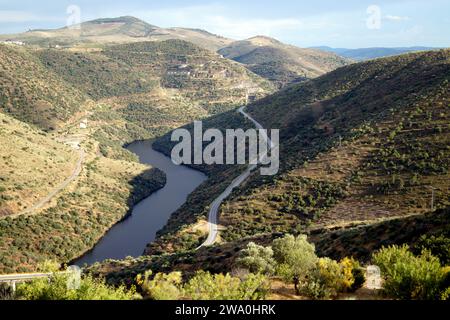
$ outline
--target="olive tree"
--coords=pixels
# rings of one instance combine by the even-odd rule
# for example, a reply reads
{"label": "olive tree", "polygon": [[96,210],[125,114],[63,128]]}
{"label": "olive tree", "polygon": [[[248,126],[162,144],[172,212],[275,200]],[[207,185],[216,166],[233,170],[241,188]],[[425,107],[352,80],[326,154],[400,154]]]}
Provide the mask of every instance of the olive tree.
{"label": "olive tree", "polygon": [[275,261],[273,257],[274,256],[272,248],[268,247],[261,246],[252,242],[248,244],[247,248],[240,252],[240,256],[237,260],[236,263],[238,266],[246,269],[253,273],[258,273],[263,274],[270,275],[274,273],[275,265]]}
{"label": "olive tree", "polygon": [[314,269],[317,263],[318,259],[315,253],[315,247],[307,241],[307,236],[302,235],[297,237],[291,235],[287,235],[283,238],[274,240],[272,247],[275,259],[277,263],[277,274],[284,278],[287,281],[294,283],[296,294],[299,295],[300,291],[299,285],[306,280],[310,271]]}

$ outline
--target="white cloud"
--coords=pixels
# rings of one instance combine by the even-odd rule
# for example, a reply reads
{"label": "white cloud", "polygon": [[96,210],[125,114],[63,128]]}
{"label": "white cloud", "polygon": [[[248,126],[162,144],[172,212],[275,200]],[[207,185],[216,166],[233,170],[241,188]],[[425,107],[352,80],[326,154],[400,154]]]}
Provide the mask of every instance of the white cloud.
{"label": "white cloud", "polygon": [[302,22],[297,19],[288,18],[282,19],[234,19],[221,16],[211,16],[205,17],[205,21],[209,29],[218,34],[224,34],[231,38],[242,39],[251,37],[257,35],[275,36],[284,31],[294,30],[298,29],[302,26]]}
{"label": "white cloud", "polygon": [[388,15],[387,15],[384,17],[386,20],[398,22],[399,21],[409,21],[410,19],[409,17],[405,16]]}
{"label": "white cloud", "polygon": [[37,22],[60,21],[64,21],[64,17],[59,18],[46,16],[42,15],[37,15],[30,12],[24,11],[4,10],[0,10],[0,23],[10,23],[33,22]]}
{"label": "white cloud", "polygon": [[0,21],[4,23],[9,22],[21,22],[36,21],[40,18],[39,17],[31,13],[23,11],[6,11],[2,10],[1,12],[0,10]]}
{"label": "white cloud", "polygon": [[[142,19],[152,24],[162,27],[176,27],[201,28],[211,32],[235,39],[242,39],[257,35],[277,36],[287,31],[299,29],[304,24],[298,19],[288,17],[284,18],[259,18],[237,17],[227,7],[217,4],[199,6],[190,6],[174,8],[166,8],[148,11],[132,12],[126,13]],[[113,16],[122,15],[117,12],[107,12],[105,16]]]}

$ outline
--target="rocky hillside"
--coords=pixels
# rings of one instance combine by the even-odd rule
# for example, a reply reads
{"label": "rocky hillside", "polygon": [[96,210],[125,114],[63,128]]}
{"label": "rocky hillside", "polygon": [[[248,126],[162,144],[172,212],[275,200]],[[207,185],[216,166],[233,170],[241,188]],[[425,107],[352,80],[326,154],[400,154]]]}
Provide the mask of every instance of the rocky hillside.
{"label": "rocky hillside", "polygon": [[245,65],[252,71],[257,74],[276,83],[279,87],[317,77],[351,62],[332,53],[313,49],[306,49],[284,44],[272,38],[262,36],[258,36],[247,40],[234,42],[228,46],[218,51],[222,55],[227,58],[232,59]]}

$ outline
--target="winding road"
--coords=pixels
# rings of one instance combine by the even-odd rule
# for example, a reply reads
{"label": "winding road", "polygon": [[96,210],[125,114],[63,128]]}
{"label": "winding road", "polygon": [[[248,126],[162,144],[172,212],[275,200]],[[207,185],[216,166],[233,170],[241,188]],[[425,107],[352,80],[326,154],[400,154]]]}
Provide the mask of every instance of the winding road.
{"label": "winding road", "polygon": [[[213,202],[210,207],[210,210],[208,216],[208,227],[209,233],[207,238],[203,244],[197,248],[197,250],[203,247],[212,246],[217,241],[219,229],[218,226],[218,217],[219,209],[224,200],[231,194],[234,189],[242,184],[258,166],[254,164],[250,164],[246,170],[240,175],[232,181],[232,182]],[[245,107],[242,107],[237,110],[246,118],[255,124],[256,128],[262,130],[264,129],[261,124],[254,119],[248,114],[244,111]],[[275,147],[265,131],[261,131],[265,140],[266,140],[271,149]]]}

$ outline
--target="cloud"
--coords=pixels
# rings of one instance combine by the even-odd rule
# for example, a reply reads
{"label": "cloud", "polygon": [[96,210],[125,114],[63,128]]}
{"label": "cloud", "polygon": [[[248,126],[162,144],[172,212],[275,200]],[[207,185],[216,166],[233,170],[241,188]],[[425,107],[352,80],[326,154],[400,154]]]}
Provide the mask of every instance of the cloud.
{"label": "cloud", "polygon": [[387,14],[384,18],[389,21],[399,22],[400,21],[407,21],[411,20],[410,17],[404,16],[388,15]]}
{"label": "cloud", "polygon": [[4,10],[0,10],[0,23],[12,23],[35,22],[39,22],[60,21],[64,20],[61,18],[52,17],[41,15],[37,15],[30,12],[24,11]]}
{"label": "cloud", "polygon": [[[217,34],[236,39],[242,39],[257,35],[277,36],[287,31],[296,30],[305,24],[299,19],[289,17],[273,18],[258,18],[238,17],[234,11],[230,11],[230,8],[219,4],[211,4],[209,5],[203,5],[167,8],[135,12],[128,12],[127,14],[140,18],[150,23],[163,27],[176,27],[201,28]],[[106,16],[111,16],[124,15],[118,12],[108,12]]]}
{"label": "cloud", "polygon": [[242,39],[257,35],[261,35],[274,36],[284,31],[294,30],[298,29],[303,25],[300,20],[291,18],[275,19],[235,19],[222,16],[210,16],[205,19],[206,24],[209,25],[209,29],[218,34],[225,34],[231,38]]}

